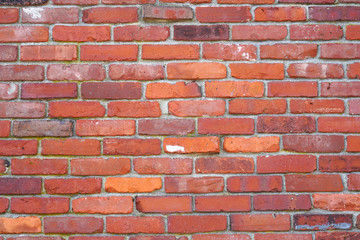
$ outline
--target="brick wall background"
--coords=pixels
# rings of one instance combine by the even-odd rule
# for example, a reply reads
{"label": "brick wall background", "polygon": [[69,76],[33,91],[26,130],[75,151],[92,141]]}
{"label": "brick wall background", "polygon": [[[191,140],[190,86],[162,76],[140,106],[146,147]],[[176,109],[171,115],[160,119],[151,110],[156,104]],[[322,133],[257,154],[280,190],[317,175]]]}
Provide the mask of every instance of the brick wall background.
{"label": "brick wall background", "polygon": [[43,6],[27,7],[1,6],[0,11],[0,172],[0,239],[13,240],[220,240],[360,240],[360,155],[360,9],[359,0],[103,0],[53,0]]}

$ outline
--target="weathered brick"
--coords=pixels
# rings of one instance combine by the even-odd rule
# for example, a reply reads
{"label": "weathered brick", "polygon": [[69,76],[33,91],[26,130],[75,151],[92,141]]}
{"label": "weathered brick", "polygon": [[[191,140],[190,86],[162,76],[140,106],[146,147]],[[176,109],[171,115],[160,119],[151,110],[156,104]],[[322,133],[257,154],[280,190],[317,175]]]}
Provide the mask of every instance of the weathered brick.
{"label": "weathered brick", "polygon": [[343,37],[343,29],[341,26],[337,25],[324,24],[320,25],[316,25],[312,24],[313,25],[291,25],[290,28],[290,39],[293,40],[335,40],[339,39]]}
{"label": "weathered brick", "polygon": [[135,61],[137,60],[138,50],[138,46],[136,45],[81,45],[80,49],[81,53],[80,56],[80,60],[85,61]]}
{"label": "weathered brick", "polygon": [[274,155],[272,156],[269,155],[265,156],[257,156],[257,173],[298,173],[313,172],[316,170],[317,166],[316,156],[310,155]]}
{"label": "weathered brick", "polygon": [[219,153],[220,151],[220,139],[217,137],[185,137],[181,138],[165,138],[163,141],[163,148],[166,153],[176,153],[180,154],[195,153]]}
{"label": "weathered brick", "polygon": [[231,71],[231,76],[238,79],[263,79],[267,80],[282,79],[284,78],[284,64],[280,63],[254,63],[250,64],[244,63],[230,63],[229,67]]}
{"label": "weathered brick", "polygon": [[0,81],[40,81],[44,80],[44,67],[39,65],[1,65],[0,68]]}
{"label": "weathered brick", "polygon": [[[267,233],[265,234],[255,234],[255,240],[270,240],[274,239],[281,240],[311,240],[313,239],[311,234],[296,234],[278,233]],[[284,1],[286,0],[282,0],[280,1]]]}
{"label": "weathered brick", "polygon": [[257,50],[256,46],[252,45],[234,44],[224,44],[218,43],[212,44],[204,43],[203,46],[203,58],[206,59],[210,59],[230,61],[256,61],[257,55],[256,50],[257,52]]}
{"label": "weathered brick", "polygon": [[161,143],[160,139],[124,139],[108,138],[104,138],[103,141],[103,153],[106,155],[132,155],[136,156],[157,155],[161,155]]}
{"label": "weathered brick", "polygon": [[280,138],[276,136],[268,136],[263,137],[252,137],[248,138],[242,137],[225,137],[224,139],[223,146],[225,151],[228,152],[243,152],[247,153],[268,152],[275,152],[279,151],[280,147],[279,144]]}
{"label": "weathered brick", "polygon": [[118,83],[112,82],[87,82],[82,84],[81,85],[81,93],[82,99],[141,99],[141,83],[133,82],[122,82]]}
{"label": "weathered brick", "polygon": [[105,187],[105,191],[110,192],[130,193],[151,192],[158,190],[162,187],[161,178],[124,178],[111,177],[106,179]]}
{"label": "weathered brick", "polygon": [[360,29],[360,25],[350,25],[346,26],[346,39],[349,40],[359,40],[360,38],[360,32],[359,34]]}
{"label": "weathered brick", "polygon": [[41,233],[42,231],[42,226],[41,219],[38,217],[33,216],[30,216],[26,217],[21,217],[13,218],[1,217],[0,220],[0,233],[9,234],[31,233]]}
{"label": "weathered brick", "polygon": [[0,105],[0,118],[40,118],[45,117],[45,103],[39,102],[1,102]]}
{"label": "weathered brick", "polygon": [[134,135],[135,133],[135,120],[76,120],[76,127],[75,131],[77,136],[113,136]]}
{"label": "weathered brick", "polygon": [[318,92],[317,82],[298,81],[294,82],[282,81],[274,81],[269,83],[268,84],[268,91],[267,95],[270,97],[315,97],[318,95],[317,90]]}
{"label": "weathered brick", "polygon": [[66,213],[69,211],[70,199],[65,197],[28,197],[24,198],[11,198],[11,213],[41,214],[47,214]]}
{"label": "weathered brick", "polygon": [[254,173],[254,162],[252,158],[236,157],[208,157],[204,158],[197,158],[195,166],[196,173],[208,174],[215,173]]}
{"label": "weathered brick", "polygon": [[283,135],[283,146],[284,150],[298,152],[341,152],[344,148],[344,136],[336,135]]}
{"label": "weathered brick", "polygon": [[13,83],[8,84],[4,83],[0,83],[0,100],[10,100],[14,99],[18,97],[18,92],[19,88],[18,85],[17,85]]}
{"label": "weathered brick", "polygon": [[[360,233],[356,232],[343,232],[335,231],[337,232],[332,231],[330,232],[318,232],[315,234],[316,240],[340,240],[347,239],[351,240],[353,239],[355,240],[360,237]],[[342,2],[346,1],[344,0],[340,1]]]}
{"label": "weathered brick", "polygon": [[208,232],[225,230],[227,227],[227,217],[224,215],[205,215],[201,216],[195,215],[191,215],[185,216],[187,215],[179,216],[174,215],[168,217],[168,233],[185,233]]}
{"label": "weathered brick", "polygon": [[197,196],[195,199],[195,210],[198,212],[249,212],[251,209],[251,200],[250,196]]}
{"label": "weathered brick", "polygon": [[101,191],[102,183],[102,179],[100,178],[54,178],[50,179],[45,179],[44,182],[44,187],[47,193],[50,194],[89,194],[100,193]]}
{"label": "weathered brick", "polygon": [[360,94],[360,82],[350,82],[346,81],[348,82],[322,82],[321,85],[321,96],[330,97],[358,97]]}
{"label": "weathered brick", "polygon": [[[129,25],[127,26],[123,26],[115,27],[113,31],[114,31],[114,41],[125,41],[123,42],[130,41],[163,41],[167,40],[170,34],[170,30],[169,27],[165,26],[150,26],[146,25],[142,26],[136,25]],[[103,0],[103,2],[106,1],[112,1],[110,0]]]}
{"label": "weathered brick", "polygon": [[192,20],[193,16],[192,8],[188,7],[178,7],[160,6],[146,5],[142,7],[143,19],[143,20],[148,21],[164,20],[169,21],[177,21]]}
{"label": "weathered brick", "polygon": [[256,8],[254,13],[255,15],[255,21],[272,21],[276,22],[289,21],[293,22],[300,21],[305,21],[306,19],[306,9],[302,7],[293,6],[291,7],[260,7]]}
{"label": "weathered brick", "polygon": [[347,187],[348,185],[348,190],[353,191],[359,191],[360,189],[360,175],[358,174],[349,174],[348,176]]}
{"label": "weathered brick", "polygon": [[40,178],[35,177],[27,178],[23,177],[19,178],[7,177],[3,177],[1,178],[0,179],[0,194],[7,195],[22,195],[37,194],[41,194],[42,184],[42,179]]}
{"label": "weathered brick", "polygon": [[49,117],[56,118],[61,117],[65,118],[72,117],[70,118],[89,117],[101,117],[105,115],[105,108],[99,103],[101,102],[91,101],[60,101],[58,102],[50,102],[48,107],[49,111]]}
{"label": "weathered brick", "polygon": [[212,79],[221,79],[226,77],[226,67],[224,64],[215,62],[193,62],[191,63],[169,63],[167,66],[167,71],[168,79],[184,79],[191,80]]}
{"label": "weathered brick", "polygon": [[72,61],[77,59],[77,47],[73,45],[37,45],[39,46],[33,45],[26,45],[20,47],[20,59],[23,61]]}
{"label": "weathered brick", "polygon": [[196,234],[192,236],[192,239],[195,240],[249,240],[251,239],[249,235],[243,234]]}
{"label": "weathered brick", "polygon": [[96,217],[45,217],[43,221],[44,221],[44,233],[60,233],[64,234],[85,233],[99,233],[103,231],[103,219]]}
{"label": "weathered brick", "polygon": [[194,120],[186,119],[142,119],[138,121],[138,134],[143,135],[186,135],[194,132],[195,128],[195,122]]}
{"label": "weathered brick", "polygon": [[179,98],[191,98],[200,97],[201,93],[200,88],[198,84],[194,82],[189,83],[185,82],[176,82],[175,84],[167,83],[158,82],[154,83],[151,83],[147,84],[145,94],[147,99],[156,99]]}
{"label": "weathered brick", "polygon": [[355,79],[360,79],[360,63],[355,63],[347,65],[347,74],[348,78]]}
{"label": "weathered brick", "polygon": [[342,180],[340,175],[316,174],[300,175],[285,175],[286,191],[289,192],[339,192],[343,191],[343,185]]}
{"label": "weathered brick", "polygon": [[250,7],[246,6],[242,6],[240,7],[197,7],[196,10],[196,17],[199,22],[204,23],[229,22],[247,22],[251,20],[252,20],[252,15],[250,11]]}
{"label": "weathered brick", "polygon": [[224,189],[224,179],[221,177],[196,177],[198,178],[190,177],[165,177],[164,182],[165,180],[165,193],[201,193],[222,192]]}
{"label": "weathered brick", "polygon": [[10,23],[14,23],[18,22],[19,18],[19,9],[15,8],[4,8],[0,9],[0,22],[1,24]]}
{"label": "weathered brick", "polygon": [[259,99],[235,99],[230,101],[229,102],[229,113],[232,114],[252,114],[250,115],[259,114],[278,114],[285,113],[286,111],[287,105],[286,100],[280,99],[271,100]]}
{"label": "weathered brick", "polygon": [[314,7],[309,7],[309,18],[310,20],[321,21],[359,21],[360,19],[360,7],[356,6],[338,6],[324,7],[312,6]]}
{"label": "weathered brick", "polygon": [[78,159],[71,159],[71,174],[74,175],[86,176],[86,175],[90,176],[97,175],[121,175],[126,174],[130,172],[130,158],[110,158],[106,159],[100,158],[80,158]]}
{"label": "weathered brick", "polygon": [[334,113],[343,113],[345,109],[344,102],[343,100],[337,99],[316,99],[296,100],[292,100],[294,99],[290,100],[290,109],[291,113],[299,114],[302,113],[315,113],[319,114]]}
{"label": "weathered brick", "polygon": [[4,61],[8,62],[9,61],[16,61],[18,56],[18,48],[17,46],[5,45],[0,45],[0,61]]}
{"label": "weathered brick", "polygon": [[194,100],[190,101],[170,101],[168,104],[169,112],[173,115],[180,117],[187,117],[214,116],[221,116],[225,114],[225,101],[221,100]]}
{"label": "weathered brick", "polygon": [[11,161],[11,171],[12,175],[62,175],[67,173],[67,159],[56,159],[50,158],[52,159],[29,158],[21,159],[13,158]]}
{"label": "weathered brick", "polygon": [[137,22],[138,20],[138,15],[137,8],[133,7],[116,7],[112,8],[108,7],[93,7],[95,8],[91,8],[83,10],[83,15],[82,19],[84,23],[128,23]]}
{"label": "weathered brick", "polygon": [[257,119],[257,132],[262,133],[299,133],[303,132],[307,133],[316,132],[316,121],[314,117],[301,116],[297,117],[279,116],[281,117],[273,116],[259,116]]}
{"label": "weathered brick", "polygon": [[131,213],[133,209],[132,197],[128,196],[123,196],[119,197],[114,196],[110,197],[88,197],[73,199],[72,202],[72,210],[76,213],[99,214],[122,214]]}
{"label": "weathered brick", "polygon": [[174,25],[174,40],[191,41],[209,41],[224,40],[228,40],[229,38],[229,27],[226,25]]}
{"label": "weathered brick", "polygon": [[44,99],[65,98],[76,98],[77,96],[77,84],[75,83],[25,83],[21,85],[21,98],[24,99]]}
{"label": "weathered brick", "polygon": [[260,48],[260,58],[263,59],[274,59],[295,60],[302,60],[311,58],[315,58],[317,54],[317,45],[315,44],[275,44],[273,45],[261,45]]}
{"label": "weathered brick", "polygon": [[36,140],[0,140],[0,155],[7,156],[12,156],[31,155],[35,155],[37,154],[38,146],[38,141]]}
{"label": "weathered brick", "polygon": [[100,155],[101,148],[100,141],[96,139],[44,139],[41,141],[42,149],[42,154],[45,155],[85,155],[83,156]]}
{"label": "weathered brick", "polygon": [[0,29],[0,42],[47,42],[49,39],[49,31],[47,27],[39,26],[1,26]]}
{"label": "weathered brick", "polygon": [[313,202],[314,208],[322,209],[332,211],[359,211],[360,207],[360,202],[359,200],[360,196],[355,194],[313,194]]}
{"label": "weathered brick", "polygon": [[319,156],[319,170],[322,172],[353,172],[360,171],[360,156],[352,155],[322,155],[324,156]]}
{"label": "weathered brick", "polygon": [[155,65],[133,64],[129,65],[121,64],[113,64],[109,66],[109,75],[111,79],[116,80],[156,80],[165,78],[165,75],[163,66],[159,65]]}
{"label": "weathered brick", "polygon": [[254,210],[261,211],[289,211],[310,210],[312,206],[311,201],[310,195],[257,195],[253,197],[253,200]]}
{"label": "weathered brick", "polygon": [[146,44],[142,46],[142,59],[151,60],[177,60],[186,59],[190,60],[199,59],[200,53],[200,49],[199,45],[172,44],[164,45],[152,45]]}
{"label": "weathered brick", "polygon": [[175,174],[180,175],[187,174],[191,174],[192,170],[192,158],[134,158],[133,161],[134,170],[139,174]]}
{"label": "weathered brick", "polygon": [[29,7],[25,8],[22,8],[22,22],[25,23],[42,23],[46,24],[63,23],[78,23],[79,16],[79,12],[78,8],[74,7],[66,8],[59,7],[61,8],[43,7]]}
{"label": "weathered brick", "polygon": [[236,26],[232,26],[232,40],[251,40],[256,41],[277,40],[282,40],[286,38],[288,32],[286,26],[274,25],[238,25]]}
{"label": "weathered brick", "polygon": [[229,177],[227,180],[227,190],[230,192],[281,192],[282,190],[282,177],[280,176],[243,176],[241,177]]}
{"label": "weathered brick", "polygon": [[165,229],[165,225],[163,217],[151,216],[144,216],[140,217],[134,216],[129,216],[125,217],[106,217],[106,232],[111,233],[120,233],[124,234],[137,233],[148,233],[153,234],[164,233]]}
{"label": "weathered brick", "polygon": [[172,213],[187,212],[191,212],[192,210],[192,198],[189,196],[156,196],[152,197],[140,196],[136,198],[136,207],[138,211],[145,213]]}
{"label": "weathered brick", "polygon": [[220,134],[225,135],[230,134],[228,135],[239,134],[246,134],[250,135],[254,134],[255,123],[253,119],[247,118],[201,118],[199,119],[198,120],[198,133],[201,134]]}
{"label": "weathered brick", "polygon": [[53,41],[74,42],[96,42],[109,41],[111,38],[111,28],[108,26],[66,26],[56,25],[52,30]]}
{"label": "weathered brick", "polygon": [[360,100],[358,99],[353,99],[348,101],[349,111],[350,114],[360,114]]}
{"label": "weathered brick", "polygon": [[72,122],[64,120],[57,121],[51,120],[52,121],[46,120],[31,120],[27,121],[13,121],[13,136],[19,137],[40,136],[38,137],[54,136],[61,137],[72,136]]}
{"label": "weathered brick", "polygon": [[320,51],[320,58],[325,59],[360,59],[360,44],[340,43],[330,43],[326,44],[321,44]]}
{"label": "weathered brick", "polygon": [[5,213],[8,209],[10,201],[8,200],[10,199],[4,198],[0,198],[0,211],[1,213]]}
{"label": "weathered brick", "polygon": [[286,214],[276,214],[278,215],[270,214],[248,214],[244,215],[230,215],[231,227],[231,231],[246,231],[250,232],[267,231],[289,231],[291,227],[290,219],[290,215]]}
{"label": "weathered brick", "polygon": [[293,216],[294,222],[294,229],[297,230],[307,231],[312,230],[346,230],[352,228],[352,214],[298,214]]}
{"label": "weathered brick", "polygon": [[117,116],[118,117],[130,117],[137,118],[154,117],[158,117],[162,114],[159,103],[155,101],[145,101],[141,102],[129,101],[118,101],[116,102],[112,102],[108,103],[108,116],[111,117]]}
{"label": "weathered brick", "polygon": [[358,117],[319,117],[318,120],[318,132],[326,132],[331,133],[329,132],[346,133],[356,133],[360,132],[360,118]]}
{"label": "weathered brick", "polygon": [[47,69],[47,77],[49,80],[58,81],[66,80],[79,81],[96,80],[100,81],[105,79],[105,72],[102,65],[98,64],[50,64]]}

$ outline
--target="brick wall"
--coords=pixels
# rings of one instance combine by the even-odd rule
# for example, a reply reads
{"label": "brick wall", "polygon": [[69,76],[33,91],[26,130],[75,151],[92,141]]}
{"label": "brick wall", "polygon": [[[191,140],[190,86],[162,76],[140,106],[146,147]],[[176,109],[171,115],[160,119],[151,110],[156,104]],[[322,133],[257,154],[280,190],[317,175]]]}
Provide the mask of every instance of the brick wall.
{"label": "brick wall", "polygon": [[53,0],[43,6],[27,7],[0,6],[0,178],[0,240],[286,240],[327,240],[360,239],[360,134],[360,0],[96,0]]}

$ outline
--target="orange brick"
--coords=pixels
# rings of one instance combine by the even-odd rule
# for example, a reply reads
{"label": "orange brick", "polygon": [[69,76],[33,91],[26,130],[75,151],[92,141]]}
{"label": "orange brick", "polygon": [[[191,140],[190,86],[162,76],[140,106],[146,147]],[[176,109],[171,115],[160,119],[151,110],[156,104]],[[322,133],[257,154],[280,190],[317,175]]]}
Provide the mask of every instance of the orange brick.
{"label": "orange brick", "polygon": [[255,21],[274,21],[276,22],[289,21],[293,22],[298,21],[305,21],[307,17],[306,16],[306,9],[303,7],[298,7],[292,6],[294,7],[260,7],[256,8],[254,13],[255,15]]}
{"label": "orange brick", "polygon": [[192,198],[189,196],[162,196],[146,197],[138,196],[140,197],[136,197],[136,207],[138,211],[146,213],[170,213],[187,212],[191,212],[192,210]]}
{"label": "orange brick", "polygon": [[165,189],[166,193],[201,193],[222,192],[224,189],[224,179],[221,177],[196,177],[198,178],[190,177],[165,177]]}
{"label": "orange brick", "polygon": [[282,79],[284,78],[284,65],[281,63],[255,63],[251,64],[243,63],[231,63],[229,65],[231,72],[231,76],[238,79],[263,79],[267,80]]}
{"label": "orange brick", "polygon": [[133,209],[132,197],[128,196],[114,197],[88,197],[73,199],[72,202],[72,208],[75,213],[100,214],[122,214],[131,213]]}
{"label": "orange brick", "polygon": [[147,84],[145,94],[147,99],[156,99],[179,98],[191,98],[200,97],[201,93],[200,88],[198,84],[194,82],[189,83],[183,82],[176,82],[175,84],[167,83],[155,82],[157,83],[151,83]]}
{"label": "orange brick", "polygon": [[45,155],[84,155],[88,156],[95,155],[100,155],[101,148],[99,140],[95,139],[44,139],[41,141],[42,149],[42,154]]}
{"label": "orange brick", "polygon": [[30,233],[41,233],[42,231],[41,227],[42,227],[41,219],[38,217],[32,216],[27,217],[9,218],[4,217],[0,218],[0,233],[7,234],[11,234]]}
{"label": "orange brick", "polygon": [[150,45],[146,44],[142,46],[142,59],[151,60],[168,60],[195,59],[199,59],[199,52],[200,50],[199,45]]}
{"label": "orange brick", "polygon": [[21,46],[20,49],[20,57],[22,61],[72,61],[77,59],[77,47],[73,45],[43,45],[39,46],[31,45],[27,45],[25,46]]}
{"label": "orange brick", "polygon": [[[288,32],[286,26],[274,25],[236,25],[232,27],[232,40],[251,40],[255,41],[276,40],[282,40],[286,38]],[[223,1],[237,1],[235,0],[220,0]],[[250,1],[254,1],[259,2],[259,0],[248,0]],[[239,1],[248,1],[246,0],[236,0]],[[272,1],[274,0],[269,0]]]}
{"label": "orange brick", "polygon": [[162,185],[162,183],[161,178],[128,178],[124,177],[124,178],[109,177],[106,181],[105,186],[105,191],[108,192],[132,193],[143,192],[152,192],[161,189]]}
{"label": "orange brick", "polygon": [[226,66],[220,63],[214,62],[194,62],[190,63],[168,63],[167,68],[168,79],[186,79],[190,80],[211,79],[221,79],[226,77]]}
{"label": "orange brick", "polygon": [[81,136],[113,136],[134,135],[135,133],[135,120],[76,120],[76,135]]}
{"label": "orange brick", "polygon": [[112,102],[108,103],[108,116],[111,117],[117,116],[118,117],[131,117],[136,118],[153,117],[157,117],[161,116],[161,112],[160,105],[158,102],[154,101],[147,101],[139,102],[131,101],[133,102],[127,101],[119,101],[117,102]]}
{"label": "orange brick", "polygon": [[348,136],[347,139],[347,147],[346,151],[349,152],[360,152],[360,136]]}
{"label": "orange brick", "polygon": [[194,100],[190,101],[170,101],[168,104],[169,112],[173,115],[181,117],[185,117],[206,116],[221,116],[225,114],[225,101],[221,100]]}
{"label": "orange brick", "polygon": [[203,46],[203,58],[206,59],[215,59],[229,61],[256,61],[257,56],[256,51],[257,50],[256,46],[252,45],[234,44],[219,44],[221,43],[212,44],[204,43]]}
{"label": "orange brick", "polygon": [[137,233],[148,233],[153,234],[164,233],[165,229],[165,226],[163,217],[141,216],[142,217],[130,216],[125,217],[106,217],[106,232],[111,233],[120,233],[124,234]]}
{"label": "orange brick", "polygon": [[312,155],[276,155],[272,156],[257,156],[257,173],[290,173],[288,172],[298,173],[313,172],[317,169],[316,162],[316,157]]}
{"label": "orange brick", "polygon": [[327,210],[330,211],[359,211],[360,209],[360,196],[355,194],[313,194],[313,202],[314,208]]}
{"label": "orange brick", "polygon": [[236,231],[247,231],[251,232],[266,231],[289,231],[291,227],[290,215],[286,214],[247,214],[245,215],[231,215],[230,219],[231,223],[231,230]]}
{"label": "orange brick", "polygon": [[49,31],[47,27],[39,26],[4,26],[0,27],[0,42],[47,42],[49,39]]}
{"label": "orange brick", "polygon": [[135,61],[137,60],[138,50],[138,46],[136,45],[81,45],[81,52],[80,59],[83,61]]}
{"label": "orange brick", "polygon": [[215,97],[219,98],[220,97],[224,98],[229,97],[262,97],[264,93],[264,84],[261,82],[234,81],[206,81],[205,84],[205,93],[207,97]]}
{"label": "orange brick", "polygon": [[163,142],[163,147],[165,152],[170,153],[181,153],[179,154],[188,153],[216,153],[220,152],[220,141],[218,137],[194,137],[192,138],[188,137],[185,137],[181,138],[165,138]]}
{"label": "orange brick", "polygon": [[97,117],[101,117],[105,115],[105,108],[99,103],[101,102],[91,101],[74,101],[68,102],[64,101],[61,101],[57,102],[50,102],[49,105],[49,117],[55,118],[62,117]]}
{"label": "orange brick", "polygon": [[282,190],[282,177],[280,176],[243,176],[241,177],[229,177],[227,180],[227,190],[230,192],[281,192]]}
{"label": "orange brick", "polygon": [[268,137],[253,137],[249,138],[239,137],[228,137],[224,138],[224,150],[228,152],[249,152],[253,153],[262,152],[276,152],[280,150],[279,141],[280,143],[280,138],[276,136],[270,136]]}
{"label": "orange brick", "polygon": [[53,28],[52,32],[54,41],[75,42],[94,42],[109,41],[111,38],[111,28],[108,26],[64,26],[58,25]]}
{"label": "orange brick", "polygon": [[295,60],[302,60],[311,58],[315,58],[317,54],[317,45],[315,44],[275,44],[273,45],[261,45],[260,48],[260,58],[263,59],[274,59]]}
{"label": "orange brick", "polygon": [[271,100],[259,99],[234,99],[229,102],[229,113],[232,114],[247,114],[251,115],[256,114],[278,114],[285,113],[286,111],[287,105],[286,100],[282,99]]}
{"label": "orange brick", "polygon": [[317,86],[317,82],[311,82],[299,81],[295,82],[279,81],[274,81],[276,82],[272,82],[268,83],[268,96],[271,97],[315,97],[319,94],[317,92],[318,88]]}
{"label": "orange brick", "polygon": [[108,7],[96,7],[92,8],[83,10],[83,15],[82,19],[84,23],[128,23],[137,22],[138,20],[138,9],[135,7],[116,7],[112,8]]}
{"label": "orange brick", "polygon": [[250,11],[250,7],[246,6],[242,6],[240,7],[197,7],[196,10],[196,17],[199,22],[204,23],[229,22],[247,22],[251,20],[252,20],[252,15]]}

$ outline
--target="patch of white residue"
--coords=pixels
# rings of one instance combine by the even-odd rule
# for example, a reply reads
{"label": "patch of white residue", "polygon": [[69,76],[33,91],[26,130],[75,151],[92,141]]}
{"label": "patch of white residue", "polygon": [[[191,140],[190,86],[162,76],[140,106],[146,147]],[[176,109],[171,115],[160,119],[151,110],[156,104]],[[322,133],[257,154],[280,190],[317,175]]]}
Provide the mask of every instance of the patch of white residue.
{"label": "patch of white residue", "polygon": [[185,152],[185,151],[184,147],[180,146],[172,145],[166,145],[166,150],[169,152]]}
{"label": "patch of white residue", "polygon": [[33,8],[23,8],[23,10],[26,14],[31,15],[29,16],[33,19],[38,19],[42,17],[42,13],[43,9],[41,8],[37,8],[31,7]]}
{"label": "patch of white residue", "polygon": [[10,86],[7,90],[7,94],[9,95],[13,94],[16,90],[16,85],[14,84],[10,84]]}

